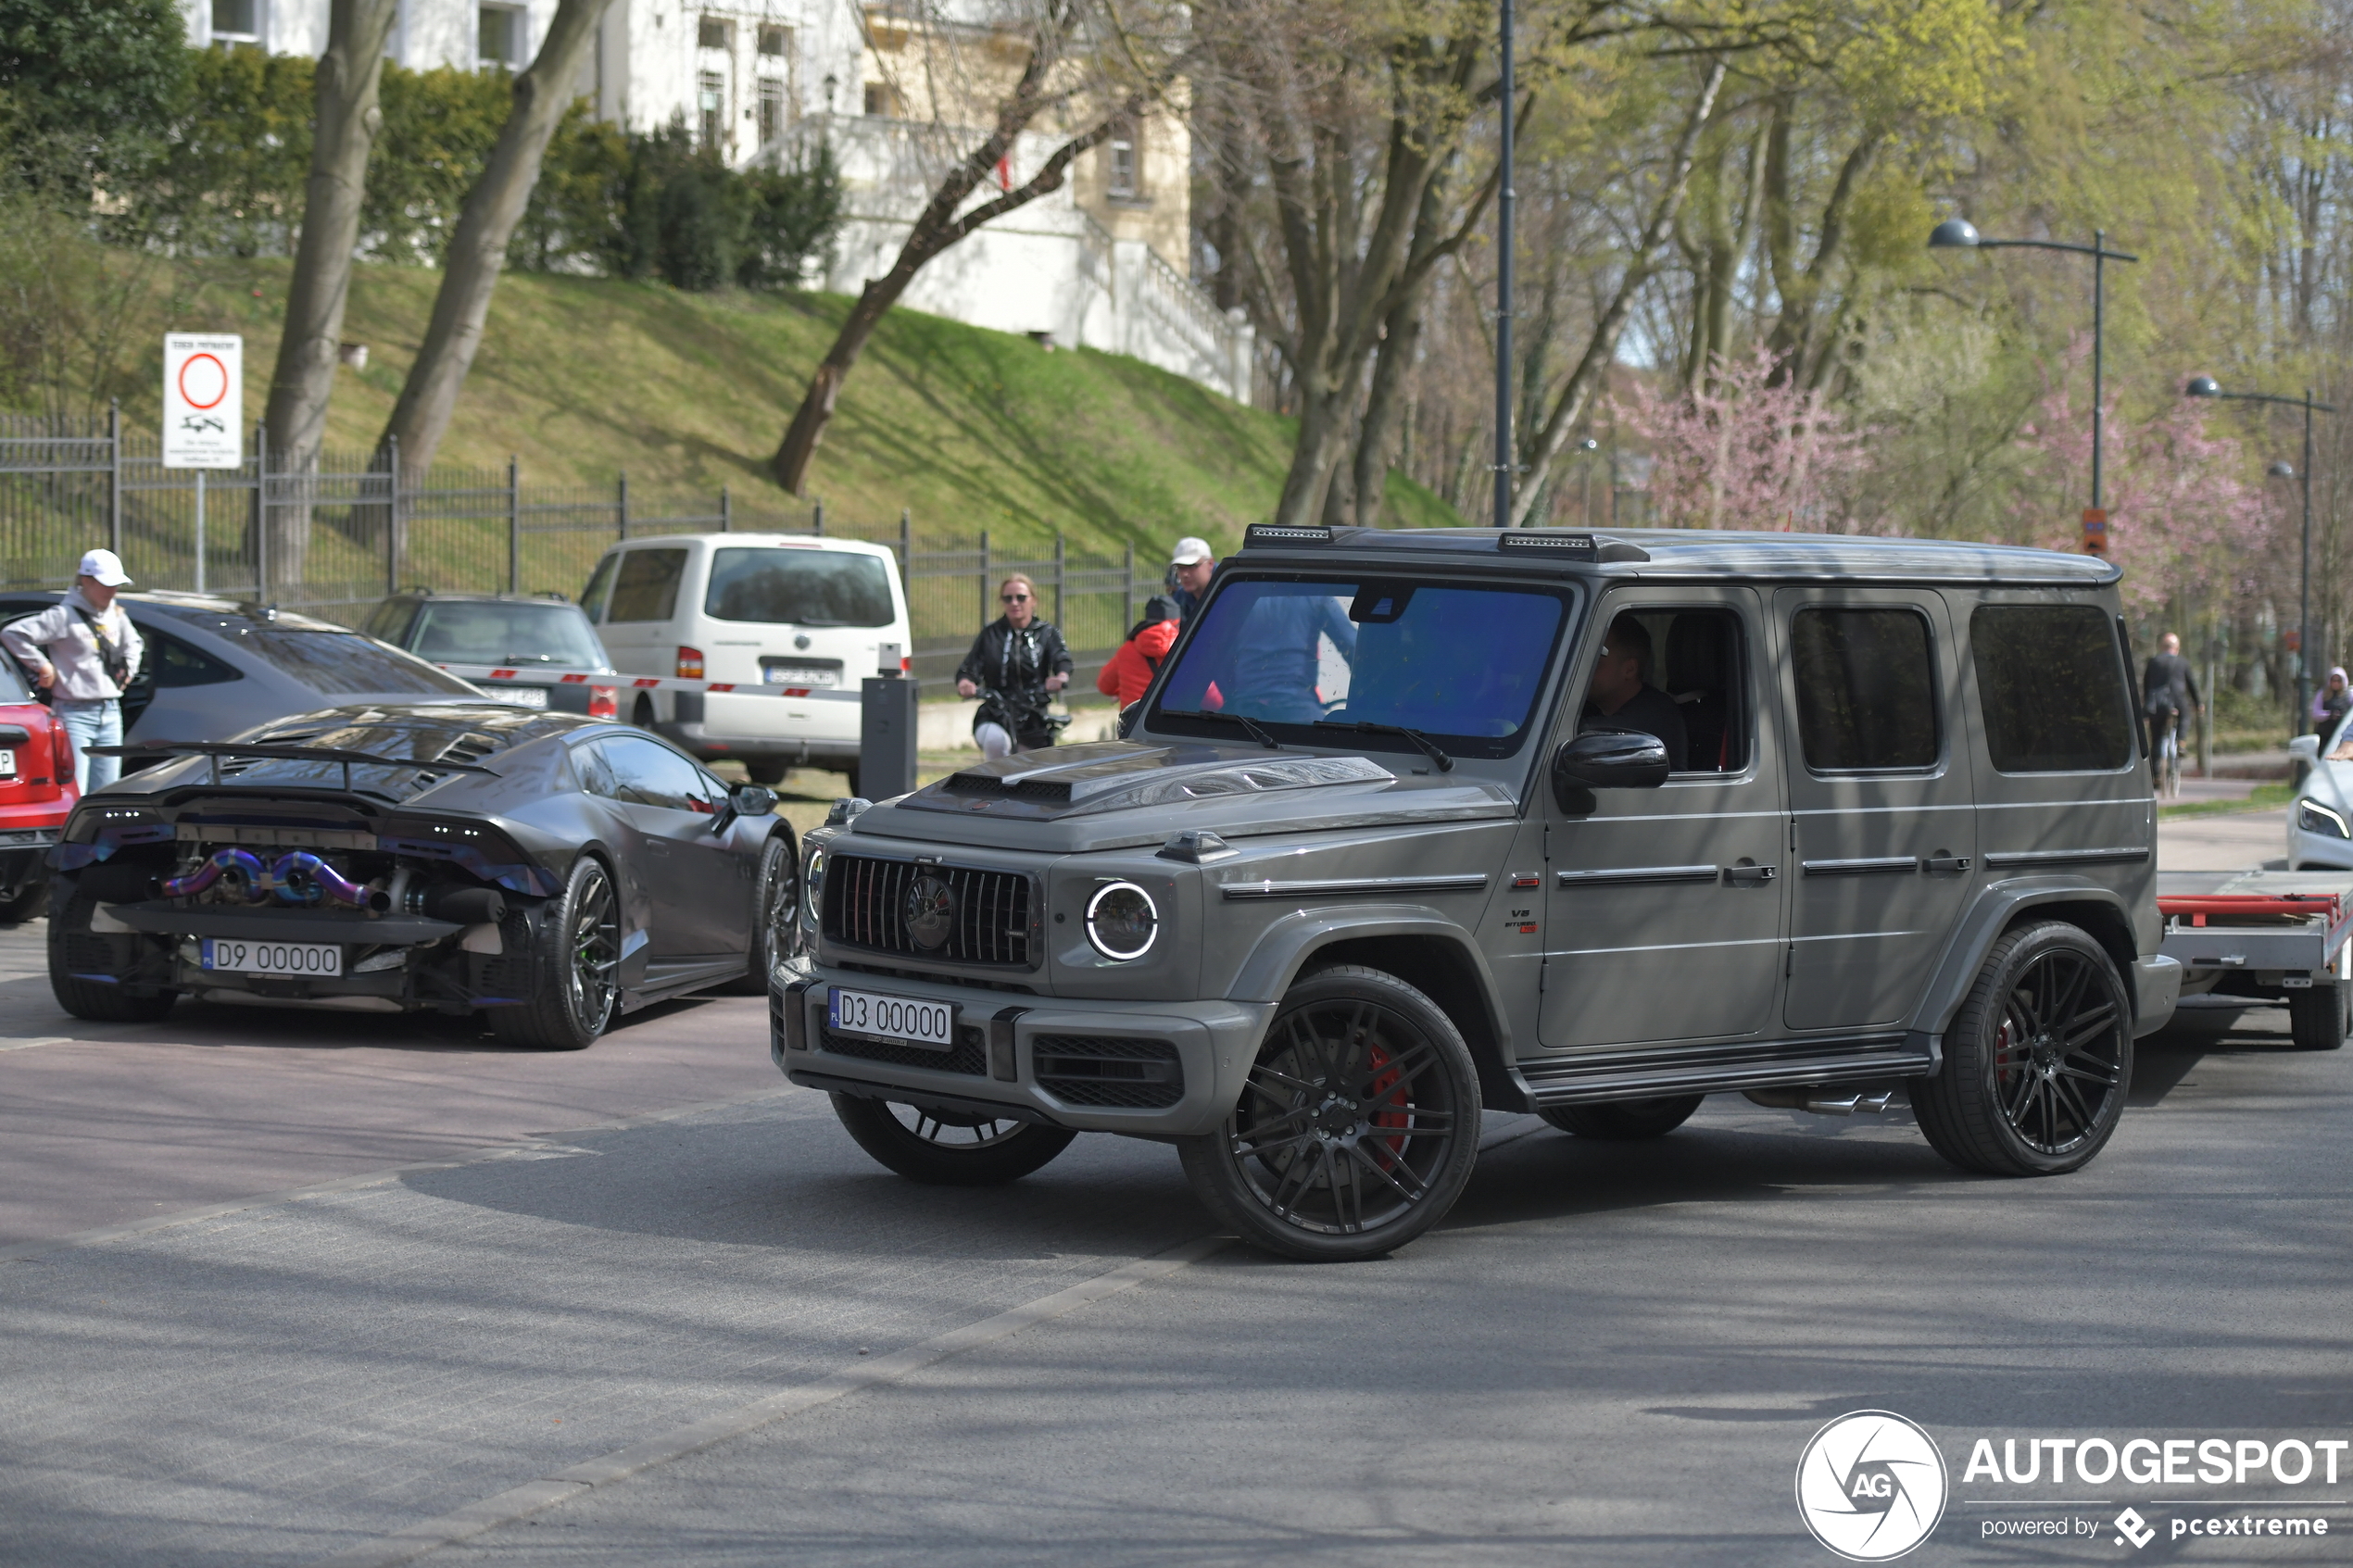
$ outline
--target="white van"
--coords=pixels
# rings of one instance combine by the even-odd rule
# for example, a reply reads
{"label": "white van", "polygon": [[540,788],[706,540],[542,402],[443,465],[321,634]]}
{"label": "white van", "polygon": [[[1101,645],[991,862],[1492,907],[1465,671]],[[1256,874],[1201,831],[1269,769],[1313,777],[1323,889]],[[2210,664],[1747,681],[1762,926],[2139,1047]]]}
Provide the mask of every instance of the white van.
{"label": "white van", "polygon": [[[599,560],[580,600],[619,672],[855,692],[863,677],[876,672],[881,646],[896,645],[903,671],[912,645],[907,602],[893,552],[883,546],[800,535],[724,533],[647,537],[617,545]],[[861,709],[855,702],[797,701],[790,697],[661,691],[639,693],[625,718],[661,734],[706,761],[739,759],[756,783],[775,784],[793,766],[845,771],[857,792]]]}

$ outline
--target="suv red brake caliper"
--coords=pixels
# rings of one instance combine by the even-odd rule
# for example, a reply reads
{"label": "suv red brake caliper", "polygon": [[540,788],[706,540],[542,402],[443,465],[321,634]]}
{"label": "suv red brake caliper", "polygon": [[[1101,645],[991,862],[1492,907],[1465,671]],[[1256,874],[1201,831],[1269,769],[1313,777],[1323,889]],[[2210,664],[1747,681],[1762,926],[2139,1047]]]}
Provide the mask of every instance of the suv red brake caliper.
{"label": "suv red brake caliper", "polygon": [[1386,1152],[1385,1165],[1392,1166],[1400,1160],[1406,1139],[1402,1134],[1410,1124],[1403,1073],[1390,1065],[1391,1058],[1378,1047],[1367,1042],[1366,1050],[1371,1077],[1366,1100],[1367,1107],[1385,1107],[1372,1111],[1367,1120],[1374,1128],[1399,1130],[1399,1136],[1370,1139],[1368,1144]]}

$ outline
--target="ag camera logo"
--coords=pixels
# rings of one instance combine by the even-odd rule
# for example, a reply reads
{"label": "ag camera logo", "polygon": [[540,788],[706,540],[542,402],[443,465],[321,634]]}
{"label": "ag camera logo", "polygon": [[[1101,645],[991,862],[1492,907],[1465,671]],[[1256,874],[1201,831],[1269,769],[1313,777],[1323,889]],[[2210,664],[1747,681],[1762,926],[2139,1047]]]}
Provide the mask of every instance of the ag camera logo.
{"label": "ag camera logo", "polygon": [[1827,1549],[1851,1562],[1878,1562],[1902,1557],[1926,1539],[1940,1522],[1948,1496],[1948,1475],[1939,1449],[1925,1430],[1900,1415],[1881,1411],[1860,1411],[1832,1420],[1812,1437],[1801,1457],[1796,1478],[1796,1501],[1808,1530]]}

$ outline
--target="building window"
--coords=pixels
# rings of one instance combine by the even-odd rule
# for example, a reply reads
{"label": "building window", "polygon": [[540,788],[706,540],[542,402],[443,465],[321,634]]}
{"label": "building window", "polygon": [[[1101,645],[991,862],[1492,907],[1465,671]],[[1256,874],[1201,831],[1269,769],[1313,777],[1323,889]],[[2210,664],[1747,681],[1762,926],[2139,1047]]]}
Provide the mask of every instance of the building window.
{"label": "building window", "polygon": [[758,52],[761,56],[782,58],[790,53],[791,29],[779,25],[761,25],[758,34]]}
{"label": "building window", "polygon": [[260,0],[210,0],[210,34],[215,40],[234,41],[258,39],[260,31],[259,17]]}
{"label": "building window", "polygon": [[724,81],[718,73],[706,71],[699,74],[698,102],[699,138],[702,146],[712,151],[724,151]]}
{"label": "building window", "polygon": [[723,19],[703,16],[698,22],[698,42],[701,49],[727,50],[730,46],[730,23]]}
{"label": "building window", "polygon": [[763,146],[778,141],[785,132],[786,118],[786,82],[778,78],[761,78],[758,85],[758,122],[760,142]]}
{"label": "building window", "polygon": [[1114,197],[1133,200],[1142,196],[1139,153],[1140,139],[1137,126],[1132,122],[1124,122],[1114,128],[1108,142],[1109,166],[1109,193]]}
{"label": "building window", "polygon": [[894,88],[883,83],[867,83],[863,89],[864,115],[875,118],[897,118],[899,111],[898,95]]}
{"label": "building window", "polygon": [[514,69],[521,64],[524,14],[517,8],[486,5],[480,7],[478,17],[477,69]]}

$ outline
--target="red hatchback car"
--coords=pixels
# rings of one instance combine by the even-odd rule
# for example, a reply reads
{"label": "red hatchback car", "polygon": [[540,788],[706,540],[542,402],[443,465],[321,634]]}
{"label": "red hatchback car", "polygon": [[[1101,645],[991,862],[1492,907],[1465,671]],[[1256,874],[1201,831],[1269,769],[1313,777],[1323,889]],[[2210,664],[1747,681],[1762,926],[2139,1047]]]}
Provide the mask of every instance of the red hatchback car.
{"label": "red hatchback car", "polygon": [[45,906],[48,875],[44,859],[78,799],[70,739],[47,708],[34,701],[13,660],[0,658],[0,924],[15,923],[36,917]]}

